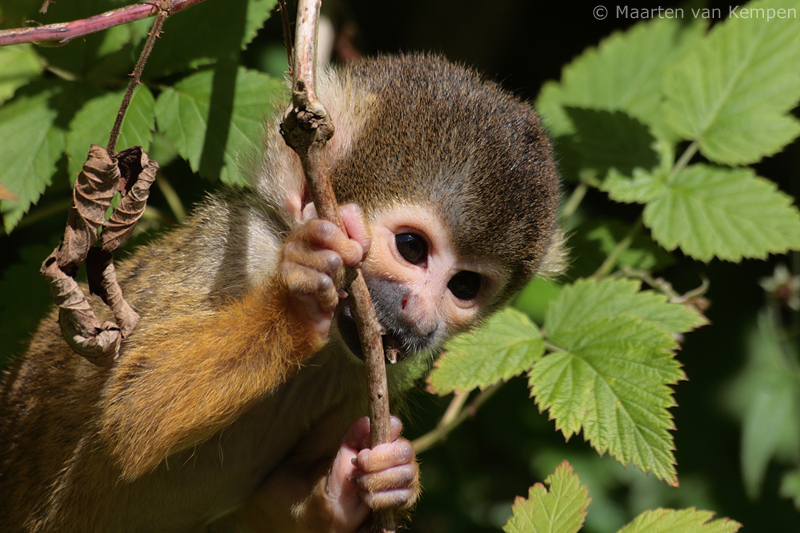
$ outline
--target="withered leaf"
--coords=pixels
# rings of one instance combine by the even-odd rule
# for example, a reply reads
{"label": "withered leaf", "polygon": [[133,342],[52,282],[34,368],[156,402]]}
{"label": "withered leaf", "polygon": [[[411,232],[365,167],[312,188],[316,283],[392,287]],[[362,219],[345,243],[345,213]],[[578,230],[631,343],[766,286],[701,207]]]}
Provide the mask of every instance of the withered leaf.
{"label": "withered leaf", "polygon": [[[159,163],[150,160],[140,147],[133,147],[111,157],[103,147],[92,145],[87,159],[76,183],[64,237],[61,243],[45,261],[41,270],[50,282],[55,302],[59,308],[59,323],[65,339],[73,350],[95,364],[109,366],[116,358],[123,338],[130,334],[138,323],[139,317],[125,300],[117,281],[111,252],[129,238],[143,212]],[[74,278],[79,266],[86,261],[90,290],[101,297],[113,312],[116,322],[98,320],[86,296]],[[109,221],[105,224],[105,215],[117,191],[125,195]],[[103,228],[99,247],[95,247],[99,228]]]}

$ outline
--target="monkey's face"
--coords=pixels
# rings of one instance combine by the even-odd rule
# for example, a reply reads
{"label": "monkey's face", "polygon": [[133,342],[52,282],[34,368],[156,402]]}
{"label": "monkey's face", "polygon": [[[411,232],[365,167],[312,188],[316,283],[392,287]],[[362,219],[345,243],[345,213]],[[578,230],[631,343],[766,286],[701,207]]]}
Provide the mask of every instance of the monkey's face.
{"label": "monkey's face", "polygon": [[[436,350],[451,336],[472,326],[495,304],[496,296],[509,277],[496,261],[486,258],[466,257],[457,253],[453,245],[451,232],[435,210],[429,207],[403,205],[378,212],[371,217],[372,243],[362,270],[381,324],[385,330],[384,343],[400,350],[399,360],[413,352]],[[349,306],[345,302],[337,316],[337,324],[340,337],[354,355],[362,357],[359,339]]]}

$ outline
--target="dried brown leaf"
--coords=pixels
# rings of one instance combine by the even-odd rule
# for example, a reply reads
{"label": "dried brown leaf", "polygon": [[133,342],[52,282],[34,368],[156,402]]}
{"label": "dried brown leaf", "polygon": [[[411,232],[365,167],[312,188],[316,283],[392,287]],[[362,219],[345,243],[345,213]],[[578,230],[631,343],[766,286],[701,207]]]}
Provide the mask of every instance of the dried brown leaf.
{"label": "dried brown leaf", "polygon": [[[112,364],[118,355],[122,339],[131,333],[138,323],[139,317],[125,300],[115,274],[112,252],[130,236],[144,210],[150,187],[154,180],[159,165],[147,157],[138,146],[119,153],[116,158],[111,157],[104,148],[93,144],[76,185],[63,241],[45,261],[41,270],[51,283],[55,303],[59,308],[59,321],[63,336],[73,350],[93,363],[103,366]],[[113,312],[116,322],[98,320],[85,294],[74,278],[79,266],[86,261],[90,292],[100,296]],[[116,192],[125,195],[107,224],[104,217]],[[94,247],[101,227],[100,247]]]}

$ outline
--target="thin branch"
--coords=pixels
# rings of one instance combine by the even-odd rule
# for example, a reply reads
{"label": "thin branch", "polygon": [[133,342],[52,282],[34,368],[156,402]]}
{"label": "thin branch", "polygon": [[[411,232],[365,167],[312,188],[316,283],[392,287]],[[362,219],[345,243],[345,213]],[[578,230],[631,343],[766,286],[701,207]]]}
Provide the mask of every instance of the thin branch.
{"label": "thin branch", "polygon": [[292,68],[294,63],[293,59],[291,37],[290,21],[285,0],[279,0],[279,9],[281,13],[283,28],[284,44],[287,54],[287,58],[289,67]]}
{"label": "thin branch", "polygon": [[[327,142],[333,136],[334,128],[324,107],[317,98],[315,91],[315,80],[317,36],[321,0],[299,0],[292,70],[293,76],[292,105],[285,115],[281,130],[287,143],[298,153],[315,207],[320,217],[335,223],[344,231],[344,225],[340,215],[323,157],[323,151]],[[388,398],[388,390],[380,325],[365,282],[359,269],[349,269],[346,277],[353,280],[349,287],[349,300],[359,333],[367,373],[371,430],[371,446],[391,442],[390,414]],[[373,527],[376,531],[393,532],[397,528],[393,510],[378,510],[373,513]]]}
{"label": "thin branch", "polygon": [[157,17],[150,32],[147,40],[139,58],[120,107],[113,127],[110,134],[110,138],[107,147],[107,152],[113,156],[116,152],[116,144],[125,114],[132,98],[133,93],[138,84],[145,65],[157,39],[160,35],[163,24],[172,11],[173,0],[161,0],[160,4],[157,9],[159,10]]}
{"label": "thin branch", "polygon": [[481,391],[469,405],[465,408],[461,408],[468,397],[468,393],[460,393],[455,395],[450,406],[442,419],[433,430],[414,440],[412,444],[417,454],[422,453],[439,443],[444,441],[448,435],[469,418],[475,415],[478,409],[506,384],[504,381],[500,381]]}
{"label": "thin branch", "polygon": [[[10,45],[30,42],[64,44],[73,39],[108,29],[117,26],[157,15],[160,9],[162,2],[146,2],[127,6],[84,19],[68,22],[45,25],[35,27],[0,30],[0,46]],[[171,0],[169,11],[171,15],[205,0]]]}

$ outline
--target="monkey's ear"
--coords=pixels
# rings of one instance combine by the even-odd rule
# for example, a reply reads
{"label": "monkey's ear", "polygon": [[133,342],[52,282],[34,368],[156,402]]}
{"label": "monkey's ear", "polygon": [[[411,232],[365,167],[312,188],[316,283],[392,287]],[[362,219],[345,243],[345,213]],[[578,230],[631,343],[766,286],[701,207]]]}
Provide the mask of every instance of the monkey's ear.
{"label": "monkey's ear", "polygon": [[553,235],[550,245],[536,272],[536,277],[548,279],[556,278],[565,273],[569,263],[569,251],[566,245],[566,236],[563,229],[558,228]]}

